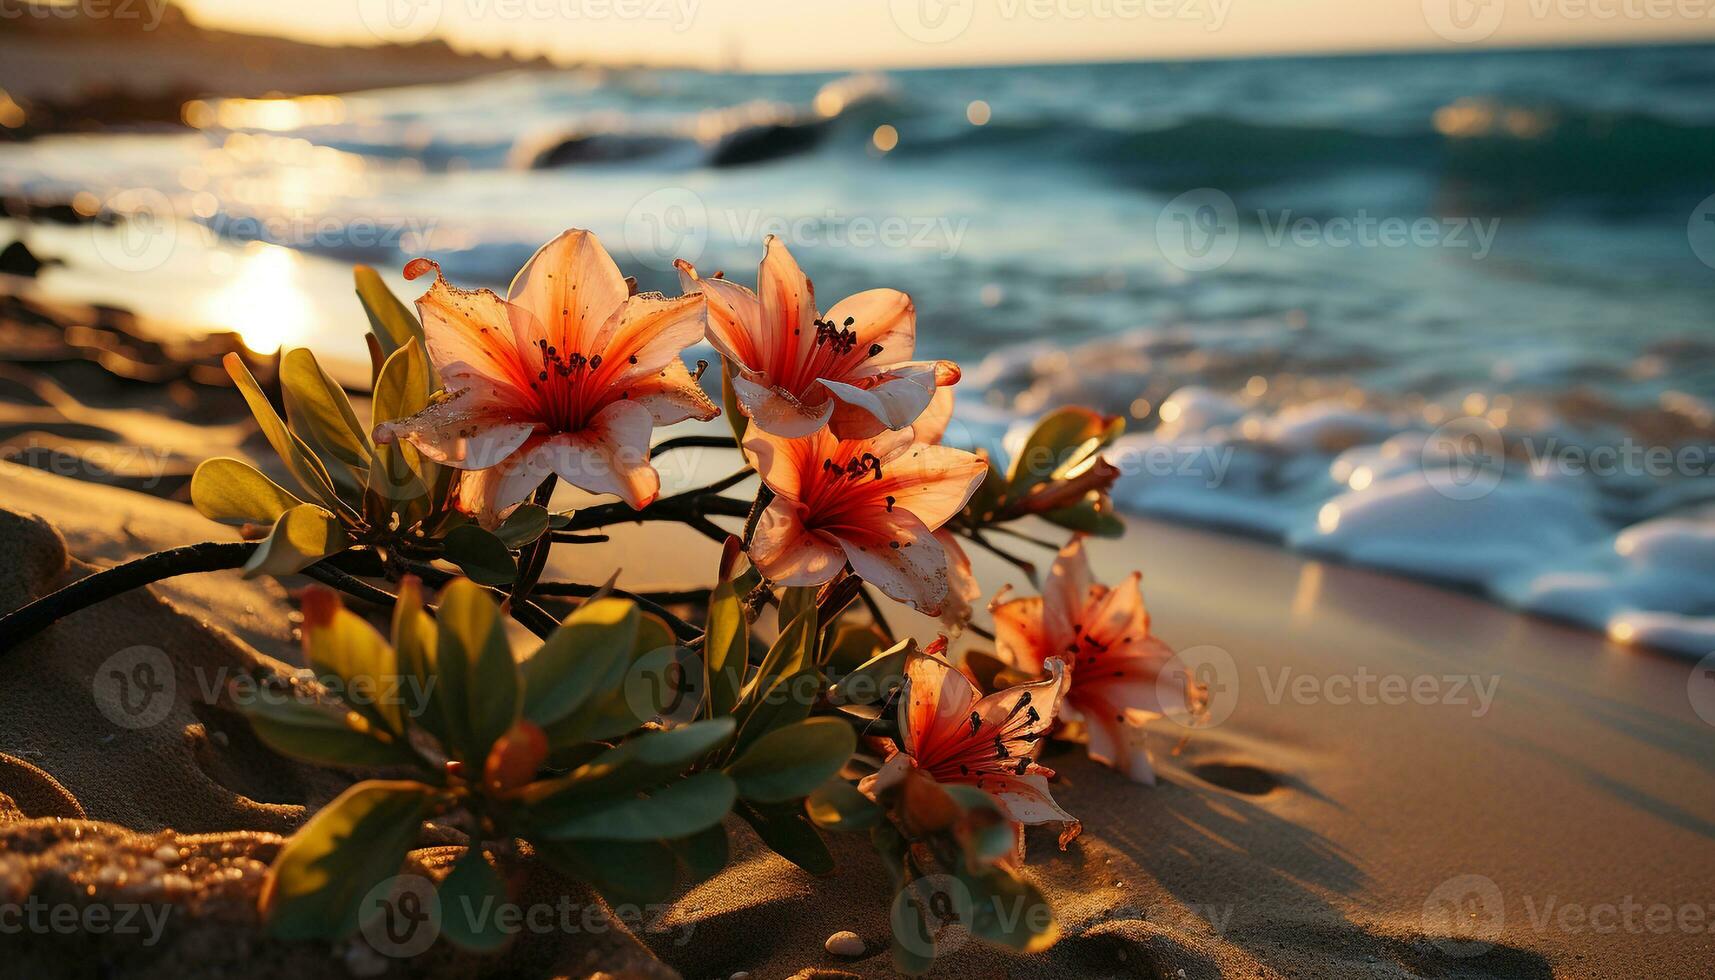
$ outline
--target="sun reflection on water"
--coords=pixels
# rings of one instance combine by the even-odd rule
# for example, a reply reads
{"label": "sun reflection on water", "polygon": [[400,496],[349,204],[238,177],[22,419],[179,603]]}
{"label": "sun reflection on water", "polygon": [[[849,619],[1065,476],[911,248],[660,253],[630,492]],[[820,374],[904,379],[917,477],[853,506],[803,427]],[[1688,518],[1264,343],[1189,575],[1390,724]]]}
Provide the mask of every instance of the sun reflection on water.
{"label": "sun reflection on water", "polygon": [[201,314],[209,320],[239,333],[248,347],[260,353],[273,353],[284,346],[304,344],[313,330],[313,309],[303,276],[303,261],[295,250],[255,242],[244,250],[228,284],[207,296],[202,302]]}

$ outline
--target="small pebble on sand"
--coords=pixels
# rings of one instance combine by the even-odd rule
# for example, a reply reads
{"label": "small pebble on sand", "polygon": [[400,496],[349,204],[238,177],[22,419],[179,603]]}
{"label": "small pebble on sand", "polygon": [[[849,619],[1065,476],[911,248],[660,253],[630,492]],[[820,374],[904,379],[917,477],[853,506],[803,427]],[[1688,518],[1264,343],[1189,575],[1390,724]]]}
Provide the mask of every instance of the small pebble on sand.
{"label": "small pebble on sand", "polygon": [[854,931],[841,931],[833,934],[826,940],[825,947],[828,952],[835,955],[847,957],[855,957],[862,956],[865,951],[865,946],[862,940]]}
{"label": "small pebble on sand", "polygon": [[180,859],[180,851],[176,846],[169,844],[162,844],[154,853],[154,859],[165,865],[176,865]]}

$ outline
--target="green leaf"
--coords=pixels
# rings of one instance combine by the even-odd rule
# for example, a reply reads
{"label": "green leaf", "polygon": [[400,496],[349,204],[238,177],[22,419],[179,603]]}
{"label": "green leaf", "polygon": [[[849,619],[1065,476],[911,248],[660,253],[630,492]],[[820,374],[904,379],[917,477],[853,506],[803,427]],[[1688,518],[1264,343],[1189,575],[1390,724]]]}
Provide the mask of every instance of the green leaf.
{"label": "green leaf", "polygon": [[1090,455],[1109,443],[1123,431],[1123,419],[1110,419],[1087,409],[1069,406],[1050,412],[1040,420],[1014,458],[1007,481],[1006,494],[1008,499],[1018,500],[1036,486],[1048,481],[1088,459]]}
{"label": "green leaf", "polygon": [[[426,517],[430,511],[428,498],[439,475],[440,467],[422,455],[408,441],[400,440],[394,443],[375,447],[375,461],[370,470],[368,488],[381,499],[392,503],[394,512],[400,514],[400,527],[409,526]],[[377,376],[371,403],[371,431],[381,423],[406,417],[424,409],[428,404],[432,386],[432,370],[419,342],[414,339],[388,357]]]}
{"label": "green leaf", "polygon": [[354,711],[290,694],[259,692],[256,697],[239,703],[238,708],[263,742],[282,754],[321,765],[343,768],[387,767],[413,765],[418,759],[404,744]]}
{"label": "green leaf", "polygon": [[280,367],[281,388],[289,427],[322,461],[336,484],[354,494],[360,494],[367,481],[373,457],[373,446],[342,387],[325,373],[309,349],[295,348],[282,355]]}
{"label": "green leaf", "polygon": [[472,845],[456,863],[440,885],[438,892],[441,911],[440,934],[456,947],[481,953],[494,952],[505,946],[512,936],[500,927],[498,912],[509,897],[504,881],[488,861],[479,845]]}
{"label": "green leaf", "polygon": [[315,562],[344,550],[352,544],[340,521],[330,512],[315,504],[303,503],[286,510],[279,518],[268,536],[261,542],[243,567],[243,577],[250,578],[263,574],[281,576],[295,573]]}
{"label": "green leaf", "polygon": [[548,530],[550,521],[547,509],[535,503],[527,502],[514,509],[493,533],[510,549],[517,550],[535,541]]}
{"label": "green leaf", "polygon": [[735,745],[734,754],[741,753],[769,732],[805,719],[809,716],[817,693],[824,684],[819,669],[810,664],[798,672],[781,678],[770,688],[748,705],[749,710],[744,713],[739,736]]}
{"label": "green leaf", "polygon": [[443,742],[446,738],[445,710],[441,704],[436,656],[437,634],[435,622],[424,609],[420,582],[415,576],[406,576],[401,583],[392,618],[392,643],[401,675],[405,715]]}
{"label": "green leaf", "polygon": [[905,661],[916,649],[915,638],[907,638],[875,656],[849,673],[830,688],[829,697],[834,704],[871,704],[883,701],[903,685]]}
{"label": "green leaf", "polygon": [[314,622],[308,612],[309,599],[305,599],[306,619],[303,627],[304,643],[310,668],[331,688],[330,678],[336,680],[344,692],[340,699],[366,717],[383,724],[395,733],[404,734],[403,707],[399,695],[403,688],[401,672],[394,651],[377,630],[361,617],[346,609],[330,596],[331,616],[326,622]]}
{"label": "green leaf", "polygon": [[704,638],[703,656],[708,677],[709,712],[713,717],[720,717],[730,714],[738,702],[748,664],[749,650],[749,627],[744,615],[742,600],[732,582],[723,582],[713,590],[710,600]]}
{"label": "green leaf", "polygon": [[454,754],[466,763],[481,766],[495,741],[519,719],[521,703],[519,670],[506,639],[498,607],[483,589],[467,579],[456,579],[441,593],[436,654],[449,737]]}
{"label": "green leaf", "polygon": [[597,801],[582,813],[555,821],[541,828],[539,833],[550,839],[599,839],[632,841],[676,839],[696,834],[718,823],[731,810],[736,797],[736,788],[732,780],[721,772],[705,771],[676,782],[650,795],[618,803],[609,800]]}
{"label": "green leaf", "polygon": [[244,398],[265,437],[306,496],[316,499],[331,510],[349,509],[341,501],[325,468],[310,449],[282,421],[237,353],[230,353],[222,360],[227,372]]}
{"label": "green leaf", "polygon": [[661,618],[642,612],[638,622],[638,635],[619,688],[589,699],[573,713],[545,728],[552,746],[559,747],[588,739],[613,739],[634,731],[655,718],[682,712],[694,707],[679,703],[682,698],[700,693],[689,680],[689,673],[680,674],[687,651],[678,645],[674,634]]}
{"label": "green leaf", "polygon": [[399,872],[409,848],[414,843],[435,790],[413,781],[367,781],[353,785],[323,808],[286,841],[264,878],[259,905],[272,935],[289,940],[337,940],[357,930],[362,900],[377,885]]}
{"label": "green leaf", "polygon": [[608,749],[563,777],[533,784],[526,790],[524,801],[547,820],[573,812],[593,799],[626,797],[664,785],[731,738],[735,726],[730,718],[690,723],[675,729],[642,733]]}
{"label": "green leaf", "polygon": [[198,511],[211,520],[230,525],[273,525],[286,510],[303,503],[300,499],[275,483],[247,463],[227,457],[216,457],[204,461],[197,467],[190,484],[191,501]]}
{"label": "green leaf", "polygon": [[824,643],[822,661],[833,675],[848,674],[868,662],[889,645],[887,637],[879,627],[872,623],[847,623],[839,625]]}
{"label": "green leaf", "polygon": [[725,868],[729,858],[729,841],[725,825],[718,823],[703,831],[668,843],[688,871],[690,884],[700,883],[713,877]]}
{"label": "green leaf", "polygon": [[735,445],[742,447],[749,423],[748,417],[744,414],[738,401],[732,379],[732,365],[723,357],[722,362],[722,392],[723,412],[735,439]]}
{"label": "green leaf", "polygon": [[603,840],[575,841],[533,840],[532,844],[538,854],[553,867],[572,878],[592,884],[614,903],[648,904],[666,899],[674,890],[677,868],[674,851],[666,843],[655,841]]}
{"label": "green leaf", "polygon": [[1070,506],[1042,514],[1043,519],[1060,527],[1101,537],[1112,538],[1123,536],[1126,524],[1118,515],[1107,509],[1098,509],[1096,500],[1087,499]]}
{"label": "green leaf", "polygon": [[826,844],[799,804],[752,804],[739,802],[733,810],[749,823],[763,841],[773,850],[807,872],[820,876],[832,873],[836,864]]}
{"label": "green leaf", "polygon": [[824,782],[837,774],[856,749],[856,738],[850,726],[836,718],[821,716],[778,728],[760,737],[725,770],[737,784],[740,795],[753,802],[776,803],[805,797]]}
{"label": "green leaf", "polygon": [[746,686],[742,700],[752,701],[771,687],[782,677],[796,673],[812,662],[817,631],[816,610],[812,607],[790,621],[764,656],[756,674]]}
{"label": "green leaf", "polygon": [[970,914],[966,924],[973,936],[1021,952],[1034,953],[1046,949],[1058,939],[1060,930],[1054,918],[1051,904],[1034,883],[995,866],[975,875],[963,870],[956,876],[968,889],[972,900]]}
{"label": "green leaf", "polygon": [[834,778],[827,781],[810,794],[806,801],[806,809],[809,817],[818,826],[832,831],[851,832],[863,830],[875,825],[881,817],[881,807],[845,779]]}
{"label": "green leaf", "polygon": [[414,339],[420,344],[426,343],[422,328],[417,318],[392,292],[374,269],[363,265],[356,265],[353,270],[357,294],[367,314],[372,330],[384,353],[388,357]]}
{"label": "green leaf", "polygon": [[511,584],[517,576],[516,561],[504,542],[494,534],[474,524],[462,524],[449,531],[443,542],[446,558],[459,566],[471,580],[483,585],[499,586]]}
{"label": "green leaf", "polygon": [[812,611],[816,610],[816,596],[819,589],[812,587],[789,587],[782,591],[777,612],[777,628],[784,633],[796,619],[807,610]]}
{"label": "green leaf", "polygon": [[591,697],[610,693],[624,677],[636,645],[640,617],[634,602],[609,598],[584,602],[547,639],[541,648],[521,665],[525,693],[524,716],[540,725],[548,725],[573,713]]}

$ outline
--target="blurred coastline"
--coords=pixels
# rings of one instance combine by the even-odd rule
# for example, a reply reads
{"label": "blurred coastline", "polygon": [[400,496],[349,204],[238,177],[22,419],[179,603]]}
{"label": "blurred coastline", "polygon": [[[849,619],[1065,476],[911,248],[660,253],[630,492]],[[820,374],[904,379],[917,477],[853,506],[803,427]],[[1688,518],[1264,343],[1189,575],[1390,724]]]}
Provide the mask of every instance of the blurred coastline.
{"label": "blurred coastline", "polygon": [[356,260],[395,273],[410,256],[430,254],[463,283],[501,286],[535,246],[568,224],[593,228],[646,288],[671,289],[675,256],[749,280],[765,234],[785,237],[829,303],[867,286],[897,285],[918,300],[921,354],[962,360],[958,438],[999,447],[1017,421],[1070,401],[1130,417],[1116,498],[1131,512],[1214,526],[1458,587],[1607,632],[1614,639],[1700,654],[1715,642],[1715,458],[1714,223],[1715,49],[1699,45],[773,75],[549,65],[460,54],[436,42],[360,52],[164,24],[140,45],[112,25],[85,31],[15,18],[1,21],[0,237],[58,261],[6,290],[124,307],[189,330],[235,330],[259,352],[300,345],[363,364],[347,269]]}

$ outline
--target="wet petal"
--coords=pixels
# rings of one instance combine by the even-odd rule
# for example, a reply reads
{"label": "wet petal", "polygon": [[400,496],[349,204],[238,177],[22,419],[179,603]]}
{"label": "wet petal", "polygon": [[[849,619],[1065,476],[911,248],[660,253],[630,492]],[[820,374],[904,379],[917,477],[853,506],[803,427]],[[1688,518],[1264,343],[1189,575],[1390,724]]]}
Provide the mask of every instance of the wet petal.
{"label": "wet petal", "polygon": [[668,299],[657,292],[631,297],[604,325],[588,351],[604,358],[597,377],[597,384],[621,384],[655,374],[679,359],[680,350],[702,341],[704,334],[702,301],[693,295]]}
{"label": "wet petal", "polygon": [[798,438],[810,435],[825,426],[835,409],[836,401],[830,397],[816,405],[805,405],[784,390],[753,381],[741,375],[734,375],[733,380],[734,391],[746,415],[762,430],[786,438]]}
{"label": "wet petal", "polygon": [[517,274],[508,292],[508,300],[530,311],[546,327],[546,339],[561,353],[592,353],[598,332],[627,299],[630,290],[616,265],[593,233],[571,228],[540,248]]}
{"label": "wet petal", "polygon": [[836,542],[824,534],[807,529],[802,520],[800,504],[778,496],[764,511],[757,525],[750,553],[751,560],[767,579],[779,585],[792,586],[820,585],[832,579],[845,565],[845,553]]}
{"label": "wet petal", "polygon": [[659,475],[648,460],[653,421],[649,409],[626,399],[612,403],[598,413],[585,428],[573,433],[554,435],[549,441],[553,471],[569,483],[590,492],[615,494],[636,510],[653,502],[659,491]]}
{"label": "wet petal", "polygon": [[745,370],[766,372],[774,367],[763,358],[768,346],[764,339],[761,306],[758,297],[748,288],[723,278],[701,278],[691,264],[678,259],[675,264],[679,271],[682,292],[689,294],[699,293],[707,299],[707,337],[716,350]]}
{"label": "wet petal", "polygon": [[934,368],[927,365],[919,365],[885,373],[865,381],[868,386],[859,386],[827,378],[821,379],[821,383],[841,404],[836,410],[831,422],[836,434],[843,439],[869,438],[883,429],[900,430],[912,425],[929,406],[936,390]]}
{"label": "wet petal", "polygon": [[498,464],[522,445],[536,427],[531,421],[521,418],[514,412],[493,405],[475,388],[465,388],[429,405],[422,411],[405,418],[383,423],[375,428],[374,437],[378,443],[389,444],[404,438],[425,455],[437,462],[463,469],[481,469]]}
{"label": "wet petal", "polygon": [[666,367],[651,376],[631,382],[627,390],[630,400],[648,409],[656,426],[673,424],[692,418],[707,421],[719,415],[720,409],[708,396],[681,361],[675,357]]}
{"label": "wet petal", "polygon": [[498,525],[504,513],[513,506],[527,499],[552,472],[552,456],[548,448],[549,437],[536,435],[499,464],[483,469],[467,471],[461,474],[456,494],[456,505],[460,511],[475,518],[483,527],[492,528]]}
{"label": "wet petal", "polygon": [[436,280],[416,304],[423,324],[429,357],[448,390],[468,389],[473,400],[489,406],[521,409],[532,403],[527,372],[519,348],[519,336],[528,338],[539,326],[526,310],[511,305],[489,290],[465,290],[450,286],[434,263],[425,263],[435,271]]}
{"label": "wet petal", "polygon": [[1003,774],[984,774],[977,785],[997,798],[1013,819],[1025,825],[1057,824],[1063,827],[1059,843],[1062,849],[1081,832],[1081,822],[1065,811],[1054,801],[1046,778],[1040,774],[1013,775]]}
{"label": "wet petal", "polygon": [[843,526],[834,532],[855,572],[890,597],[930,616],[939,616],[949,592],[946,553],[927,526],[909,511],[896,508],[893,512],[879,511],[871,523],[861,526]]}

